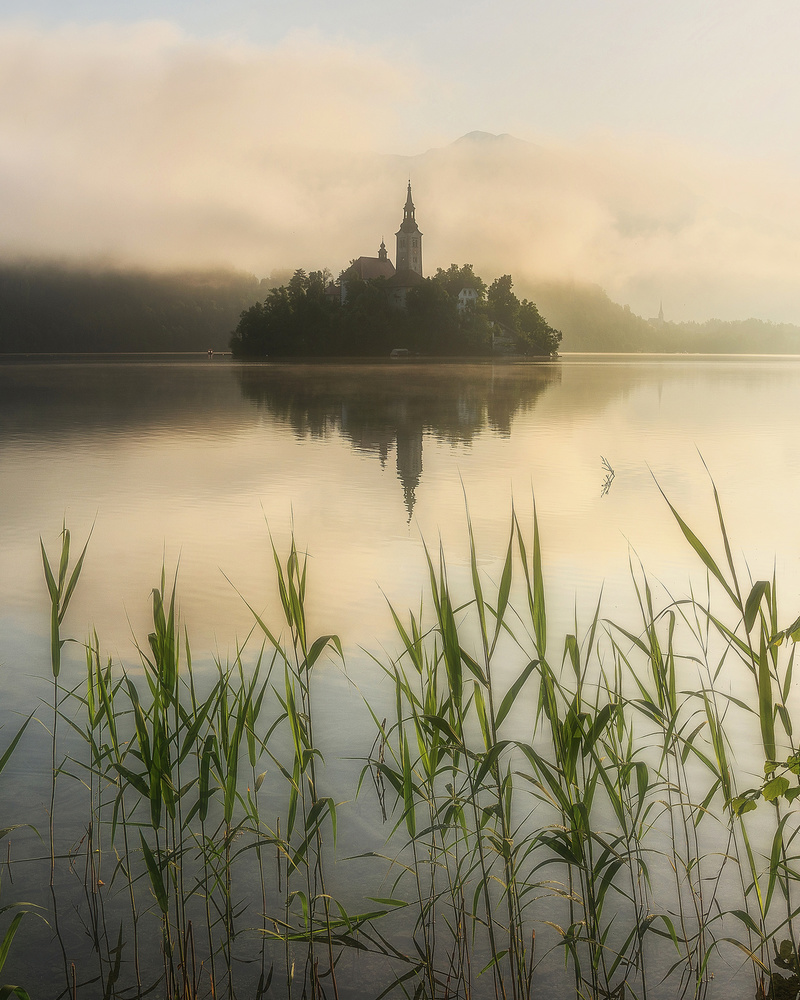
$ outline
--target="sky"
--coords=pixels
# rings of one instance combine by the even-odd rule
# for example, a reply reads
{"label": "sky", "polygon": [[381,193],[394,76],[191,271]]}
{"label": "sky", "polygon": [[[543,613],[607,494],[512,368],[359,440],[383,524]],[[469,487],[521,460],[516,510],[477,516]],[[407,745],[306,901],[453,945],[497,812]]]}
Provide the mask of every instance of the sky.
{"label": "sky", "polygon": [[[510,271],[519,286],[542,279],[593,282],[643,316],[654,316],[662,302],[667,319],[759,318],[800,323],[800,59],[800,6],[793,1],[579,0],[376,2],[361,0],[275,2],[1,0],[0,19],[0,255],[143,267],[233,266],[264,276],[282,269],[328,267],[336,274],[355,256],[376,254],[381,237],[392,250],[410,175],[423,234],[425,270],[470,261],[486,279]],[[508,139],[456,141],[474,131]]]}

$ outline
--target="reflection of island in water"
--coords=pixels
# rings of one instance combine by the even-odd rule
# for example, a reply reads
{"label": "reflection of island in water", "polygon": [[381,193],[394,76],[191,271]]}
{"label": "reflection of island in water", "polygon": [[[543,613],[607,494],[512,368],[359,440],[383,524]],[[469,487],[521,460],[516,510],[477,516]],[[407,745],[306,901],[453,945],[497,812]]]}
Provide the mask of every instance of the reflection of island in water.
{"label": "reflection of island in water", "polygon": [[423,436],[427,434],[452,443],[468,443],[484,429],[507,437],[515,414],[531,409],[547,387],[561,380],[561,367],[556,364],[527,363],[477,364],[399,362],[382,364],[246,364],[236,371],[244,397],[294,429],[297,436],[325,437],[335,432],[349,440],[356,449],[376,453],[384,465],[394,444],[398,476],[403,486],[405,505],[411,517],[422,472]]}

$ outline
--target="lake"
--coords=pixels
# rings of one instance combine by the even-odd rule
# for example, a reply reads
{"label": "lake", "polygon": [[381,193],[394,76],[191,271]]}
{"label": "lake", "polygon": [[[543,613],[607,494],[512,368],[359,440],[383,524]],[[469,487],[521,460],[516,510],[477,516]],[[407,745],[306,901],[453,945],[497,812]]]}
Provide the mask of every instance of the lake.
{"label": "lake", "polygon": [[[227,357],[9,358],[0,360],[0,714],[5,745],[26,714],[51,697],[48,600],[38,540],[56,559],[62,523],[71,530],[75,551],[90,537],[84,568],[61,633],[79,641],[65,647],[64,686],[79,684],[86,667],[80,643],[96,628],[102,651],[141,679],[137,643],[145,647],[152,627],[150,596],[164,568],[169,582],[176,574],[179,604],[200,685],[213,683],[215,660],[232,662],[253,625],[253,609],[280,631],[281,612],[271,545],[285,559],[293,536],[308,556],[307,615],[313,635],[336,633],[344,648],[346,673],[331,662],[321,667],[316,729],[327,762],[369,755],[375,735],[362,695],[383,715],[392,707],[391,689],[372,657],[397,655],[398,640],[390,609],[418,608],[427,584],[425,545],[436,561],[441,540],[454,590],[469,596],[468,510],[481,573],[489,585],[500,581],[513,511],[530,539],[535,505],[542,548],[553,660],[560,663],[564,632],[588,626],[602,589],[602,614],[635,631],[637,613],[630,563],[647,568],[657,603],[705,586],[705,578],[660,489],[719,560],[724,560],[712,490],[718,488],[737,565],[745,579],[779,579],[787,625],[800,613],[800,451],[797,446],[800,364],[799,357],[568,355],[555,362],[236,363]],[[0,780],[9,823],[33,823],[46,840],[50,785],[49,744],[44,728],[31,726]],[[68,989],[69,963],[51,931],[27,916],[6,968],[41,997]],[[66,777],[59,778],[63,849],[79,850],[81,821]],[[342,857],[368,848],[370,823],[359,800],[342,826],[353,842],[337,849]],[[735,961],[723,966],[709,995],[754,996],[754,986],[737,986]],[[36,893],[36,880],[19,869],[3,883],[3,904]],[[740,751],[756,776],[761,769],[756,728],[741,731]],[[15,860],[47,852],[28,829],[12,836]],[[46,971],[31,971],[24,941],[26,926],[37,947],[50,948]],[[352,800],[354,765],[332,781],[338,801]],[[514,738],[531,729],[530,715],[511,714]],[[557,991],[558,961],[540,974]],[[72,907],[66,874],[61,888],[65,913]],[[738,699],[752,697],[736,680],[731,689]],[[499,668],[500,687],[507,687],[514,675]],[[362,982],[345,995],[371,995]]]}

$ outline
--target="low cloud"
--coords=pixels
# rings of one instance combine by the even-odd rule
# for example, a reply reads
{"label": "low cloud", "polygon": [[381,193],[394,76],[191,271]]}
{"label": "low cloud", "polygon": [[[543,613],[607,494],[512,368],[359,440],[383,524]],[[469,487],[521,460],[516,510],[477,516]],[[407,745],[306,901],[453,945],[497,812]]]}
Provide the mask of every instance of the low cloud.
{"label": "low cloud", "polygon": [[344,267],[353,256],[374,254],[382,236],[392,252],[410,171],[425,243],[425,268],[470,260],[486,278],[511,271],[519,286],[541,278],[593,281],[643,315],[654,315],[661,299],[668,319],[749,316],[800,322],[796,285],[800,264],[800,201],[798,177],[774,164],[733,161],[653,135],[634,139],[596,136],[572,145],[477,136],[411,158],[394,155],[414,116],[424,122],[426,86],[441,85],[373,50],[326,43],[304,34],[269,49],[227,40],[197,41],[164,22],[123,27],[106,25],[45,31],[27,24],[0,25],[0,186],[3,216],[0,255],[73,259],[150,267],[233,265],[264,275],[280,267]]}
{"label": "low cloud", "polygon": [[0,174],[4,222],[0,243],[2,253],[106,257],[124,262],[164,266],[224,262],[255,269],[310,256],[319,230],[335,205],[340,226],[347,213],[342,199],[356,194],[363,155],[392,141],[394,110],[408,89],[399,71],[374,53],[327,45],[307,37],[295,37],[268,51],[233,42],[200,42],[188,38],[166,23],[150,23],[129,27],[68,28],[48,33],[20,26],[0,29]]}
{"label": "low cloud", "polygon": [[800,269],[800,200],[797,177],[773,164],[736,162],[656,137],[623,140],[597,137],[572,145],[522,143],[509,137],[483,138],[463,141],[425,156],[431,176],[432,232],[442,233],[450,257],[460,241],[467,245],[475,265],[499,267],[505,259],[522,279],[564,279],[599,283],[612,297],[646,316],[655,316],[662,299],[668,319],[742,318],[751,316],[800,322],[796,277]]}

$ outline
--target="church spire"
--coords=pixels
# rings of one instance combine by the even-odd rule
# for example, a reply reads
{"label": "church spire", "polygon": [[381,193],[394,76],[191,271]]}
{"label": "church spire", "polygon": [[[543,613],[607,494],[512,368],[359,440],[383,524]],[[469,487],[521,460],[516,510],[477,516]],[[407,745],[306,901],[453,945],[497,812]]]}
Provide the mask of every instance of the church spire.
{"label": "church spire", "polygon": [[406,202],[404,208],[404,216],[403,221],[404,223],[410,221],[415,223],[415,207],[412,198],[411,181],[409,178]]}
{"label": "church spire", "polygon": [[415,217],[415,208],[412,197],[411,183],[409,179],[402,223],[396,235],[397,242],[396,265],[398,271],[411,270],[422,276],[422,234],[419,229]]}

